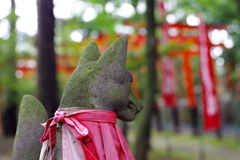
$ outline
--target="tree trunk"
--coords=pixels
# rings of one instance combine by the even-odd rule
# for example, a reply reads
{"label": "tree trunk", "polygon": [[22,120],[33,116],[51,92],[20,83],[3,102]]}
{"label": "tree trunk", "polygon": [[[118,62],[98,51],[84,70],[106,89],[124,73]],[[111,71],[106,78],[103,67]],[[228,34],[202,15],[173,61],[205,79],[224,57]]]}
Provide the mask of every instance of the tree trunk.
{"label": "tree trunk", "polygon": [[173,122],[174,130],[175,133],[179,133],[180,131],[180,123],[179,116],[178,107],[175,107],[171,109],[172,114],[172,118]]}
{"label": "tree trunk", "polygon": [[145,107],[144,109],[139,116],[139,119],[138,124],[136,130],[136,139],[134,147],[134,151],[133,153],[135,157],[136,160],[147,160],[147,153],[150,147],[150,139],[151,123],[150,125],[152,115],[154,108],[153,108],[155,103],[154,98],[156,91],[157,86],[156,83],[156,71],[155,67],[156,55],[156,48],[155,29],[154,6],[154,0],[147,0],[147,9],[146,14],[147,28],[147,32],[146,53],[146,63],[148,70],[147,75],[148,77],[146,93],[144,101],[145,103]]}
{"label": "tree trunk", "polygon": [[198,121],[199,117],[198,118],[199,114],[198,116],[198,110],[197,105],[196,107],[189,109],[190,117],[191,124],[192,130],[192,134],[196,136],[199,134],[199,123],[198,125],[199,121],[198,123],[199,119]]}
{"label": "tree trunk", "polygon": [[15,29],[16,23],[15,4],[14,0],[11,0],[11,12],[9,16],[10,27],[10,36],[8,40],[7,39],[7,44],[9,49],[6,54],[7,54],[7,63],[9,66],[7,69],[8,75],[7,73],[8,78],[8,82],[5,84],[6,88],[6,106],[2,116],[2,120],[3,134],[7,136],[14,135],[15,135],[16,130],[17,118],[17,105],[18,107],[17,100],[17,82],[15,74],[16,70],[16,55],[15,51],[16,45],[16,34]]}
{"label": "tree trunk", "polygon": [[57,105],[57,91],[56,68],[56,64],[54,46],[54,35],[55,19],[53,13],[53,0],[38,0],[38,35],[37,39],[38,57],[38,87],[39,99],[43,104],[47,111],[49,117],[52,117],[58,106]]}

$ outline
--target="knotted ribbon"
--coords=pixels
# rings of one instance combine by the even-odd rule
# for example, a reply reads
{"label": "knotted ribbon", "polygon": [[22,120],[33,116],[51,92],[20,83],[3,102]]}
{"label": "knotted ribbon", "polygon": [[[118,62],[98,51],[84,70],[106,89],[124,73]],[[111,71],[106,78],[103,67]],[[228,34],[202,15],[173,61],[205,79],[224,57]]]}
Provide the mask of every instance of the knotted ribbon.
{"label": "knotted ribbon", "polygon": [[54,117],[48,120],[45,125],[45,132],[39,142],[43,142],[48,139],[50,143],[50,159],[53,160],[53,154],[52,154],[55,142],[56,136],[57,123],[62,123],[66,124],[68,128],[76,139],[80,141],[85,154],[86,160],[135,160],[132,154],[120,129],[116,125],[116,113],[110,111],[96,110],[83,110],[71,113],[72,114],[66,114],[66,111],[57,110]]}

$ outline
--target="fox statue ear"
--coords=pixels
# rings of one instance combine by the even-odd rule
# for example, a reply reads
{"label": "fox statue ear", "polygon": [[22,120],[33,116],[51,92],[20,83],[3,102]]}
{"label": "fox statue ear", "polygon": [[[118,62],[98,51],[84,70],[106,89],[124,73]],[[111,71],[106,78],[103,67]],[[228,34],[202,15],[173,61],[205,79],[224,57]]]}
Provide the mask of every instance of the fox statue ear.
{"label": "fox statue ear", "polygon": [[128,37],[127,35],[123,35],[111,44],[103,54],[102,54],[97,63],[99,68],[100,66],[101,70],[105,70],[108,74],[111,74],[115,76],[113,77],[117,79],[123,76],[126,72],[126,59],[127,53]]}
{"label": "fox statue ear", "polygon": [[91,41],[93,42],[90,42],[84,50],[78,62],[78,66],[77,64],[78,68],[81,64],[87,63],[85,62],[96,61],[98,60],[100,56],[100,52],[97,45],[95,41]]}

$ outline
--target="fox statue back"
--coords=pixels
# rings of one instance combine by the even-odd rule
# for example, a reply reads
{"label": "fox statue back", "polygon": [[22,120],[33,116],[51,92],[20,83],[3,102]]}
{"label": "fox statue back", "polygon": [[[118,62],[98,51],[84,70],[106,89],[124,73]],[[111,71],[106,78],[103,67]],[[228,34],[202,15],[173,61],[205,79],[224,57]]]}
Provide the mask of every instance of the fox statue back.
{"label": "fox statue back", "polygon": [[[101,56],[97,45],[94,41],[89,43],[83,52],[79,60],[76,68],[68,80],[63,92],[60,104],[59,109],[78,108],[84,110],[99,110],[108,111],[116,113],[117,118],[128,122],[134,120],[136,114],[140,112],[143,108],[142,102],[131,92],[132,73],[126,68],[126,58],[127,52],[128,36],[124,35],[118,38]],[[47,120],[47,114],[42,104],[37,99],[30,95],[25,95],[22,100],[20,107],[16,137],[14,142],[13,153],[13,160],[32,160],[39,159],[42,144],[39,142],[44,132],[44,128],[39,125]],[[61,132],[57,132],[54,153],[55,159],[62,159],[62,153]]]}

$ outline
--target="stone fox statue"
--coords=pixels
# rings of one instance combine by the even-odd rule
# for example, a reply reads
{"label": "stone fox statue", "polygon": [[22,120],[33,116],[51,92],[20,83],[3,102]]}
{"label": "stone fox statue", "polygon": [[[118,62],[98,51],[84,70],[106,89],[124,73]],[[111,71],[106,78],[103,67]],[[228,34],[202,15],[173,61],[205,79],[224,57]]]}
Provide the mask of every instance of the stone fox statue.
{"label": "stone fox statue", "polygon": [[[46,145],[52,147],[43,159],[64,159],[63,147],[67,148],[62,144],[61,127],[61,123],[67,123],[71,118],[78,117],[74,111],[77,111],[84,116],[86,110],[86,120],[90,117],[94,118],[98,117],[101,119],[109,119],[110,116],[116,117],[124,121],[130,121],[134,120],[136,114],[142,110],[143,106],[141,101],[132,93],[131,88],[132,76],[130,72],[126,67],[126,61],[128,37],[124,35],[119,38],[101,55],[95,42],[90,42],[83,52],[79,60],[76,68],[70,77],[64,89],[62,96],[58,113],[55,118],[48,120],[46,124],[50,128],[55,125],[55,121],[58,123],[55,135],[53,140],[51,140],[51,129],[47,130],[45,125],[45,133],[43,127],[39,125],[47,120],[47,114],[42,104],[31,95],[25,95],[22,100],[20,107],[19,114],[17,131],[13,149],[13,160],[32,160],[39,159],[42,145],[39,141],[41,137],[50,140]],[[89,152],[93,160],[95,155],[96,160],[104,159],[109,160],[111,156],[115,151],[111,151],[112,146],[110,144],[119,146],[120,145],[126,146],[126,143],[121,141],[117,144],[107,140],[110,132],[114,134],[113,138],[117,135],[119,135],[119,131],[114,132],[111,130],[117,128],[110,123],[107,127],[105,123],[99,125],[106,128],[101,131],[102,140],[98,141],[94,138],[98,131],[91,129],[94,125],[90,118],[91,123],[84,120],[78,125],[88,126],[87,129],[83,127],[83,134],[79,137],[89,137],[87,138],[80,138],[83,150],[85,154]],[[105,149],[105,152],[111,152],[108,154],[99,155],[101,149],[110,145],[109,151]],[[97,143],[94,147],[87,143],[92,138],[93,143]],[[123,160],[122,155],[118,158],[111,159],[112,160]],[[96,110],[102,113],[95,115]],[[82,159],[90,160],[89,156]],[[70,124],[67,128],[71,128]],[[124,150],[123,146],[120,150]],[[90,149],[93,148],[93,153]],[[101,141],[107,141],[106,143]]]}

